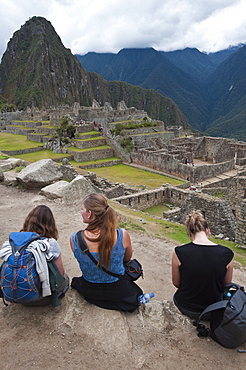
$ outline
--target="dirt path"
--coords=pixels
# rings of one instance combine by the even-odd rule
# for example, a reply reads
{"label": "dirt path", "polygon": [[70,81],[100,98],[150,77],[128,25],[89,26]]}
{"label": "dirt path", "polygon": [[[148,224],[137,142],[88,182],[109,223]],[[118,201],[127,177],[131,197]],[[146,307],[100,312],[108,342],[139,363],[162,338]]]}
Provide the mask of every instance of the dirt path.
{"label": "dirt path", "polygon": [[[87,303],[74,290],[69,290],[59,309],[49,307],[39,308],[31,308],[14,305],[6,307],[0,302],[0,322],[1,328],[0,343],[1,369],[90,369],[115,370],[128,368],[135,369],[211,369],[222,370],[234,367],[238,370],[245,370],[246,354],[241,354],[234,350],[225,349],[209,339],[198,339],[189,319],[179,314],[172,304],[172,297],[175,290],[171,283],[171,255],[174,247],[173,243],[139,233],[131,233],[135,258],[140,260],[144,268],[145,278],[138,283],[145,292],[155,292],[155,299],[149,304],[132,314],[128,314],[100,309]],[[79,275],[80,271],[69,247],[68,240],[71,233],[83,227],[80,212],[80,202],[75,206],[66,206],[58,202],[50,201],[34,192],[20,192],[17,188],[0,185],[0,244],[6,240],[10,232],[19,230],[28,212],[38,204],[46,204],[51,208],[56,219],[60,235],[58,240],[62,248],[64,265],[69,277]],[[233,280],[241,284],[245,283],[245,269],[236,268]],[[240,347],[246,349],[246,345]]]}

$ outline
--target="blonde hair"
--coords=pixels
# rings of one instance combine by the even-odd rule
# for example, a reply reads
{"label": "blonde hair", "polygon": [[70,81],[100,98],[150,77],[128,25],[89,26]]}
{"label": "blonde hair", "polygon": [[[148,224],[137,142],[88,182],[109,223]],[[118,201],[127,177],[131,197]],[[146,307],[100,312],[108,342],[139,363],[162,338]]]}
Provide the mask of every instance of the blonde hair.
{"label": "blonde hair", "polygon": [[206,221],[204,217],[200,211],[192,211],[187,217],[185,223],[186,230],[189,237],[192,233],[194,236],[197,232],[204,231],[208,230],[209,228],[208,222]]}
{"label": "blonde hair", "polygon": [[93,242],[99,242],[98,246],[99,260],[99,266],[102,266],[103,263],[106,268],[109,268],[110,262],[111,252],[115,242],[116,218],[116,213],[108,204],[107,198],[101,194],[93,193],[85,197],[83,201],[83,204],[87,211],[91,211],[92,215],[94,216],[91,221],[85,229],[92,232],[95,230],[99,230],[101,235],[96,239],[91,239],[87,237],[87,239]]}

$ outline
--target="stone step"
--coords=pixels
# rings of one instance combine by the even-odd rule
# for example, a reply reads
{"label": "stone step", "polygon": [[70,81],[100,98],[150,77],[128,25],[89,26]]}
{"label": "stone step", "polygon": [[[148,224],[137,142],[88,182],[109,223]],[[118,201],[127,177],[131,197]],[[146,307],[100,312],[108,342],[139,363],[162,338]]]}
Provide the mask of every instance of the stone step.
{"label": "stone step", "polygon": [[23,125],[7,125],[6,128],[5,132],[14,134],[19,135],[28,135],[26,134],[31,133],[35,132],[35,129],[27,128]]}
{"label": "stone step", "polygon": [[56,133],[57,127],[49,127],[44,125],[42,126],[37,126],[36,128],[36,132],[39,133],[45,134],[48,135],[55,135]]}
{"label": "stone step", "polygon": [[113,149],[106,145],[102,147],[95,147],[88,149],[82,149],[69,147],[67,150],[69,154],[73,155],[75,161],[78,162],[92,161],[100,159],[113,157],[115,156],[114,151]]}
{"label": "stone step", "polygon": [[45,142],[44,138],[48,136],[48,135],[44,133],[42,134],[43,133],[39,133],[33,132],[35,133],[31,133],[27,134],[27,140],[33,141],[34,142],[38,142],[42,143]]}
{"label": "stone step", "polygon": [[79,165],[78,167],[82,169],[91,169],[95,168],[106,167],[121,164],[122,162],[123,161],[119,158],[112,159],[108,158],[109,159],[104,158],[106,159],[99,160],[87,161],[80,164]]}
{"label": "stone step", "polygon": [[76,128],[78,133],[89,132],[94,130],[94,124],[92,123],[87,123],[80,125],[76,125]]}
{"label": "stone step", "polygon": [[90,132],[79,133],[79,135],[77,137],[78,140],[82,140],[92,138],[98,137],[99,136],[97,131],[88,131]]}
{"label": "stone step", "polygon": [[16,126],[21,125],[25,126],[27,128],[34,128],[34,129],[38,126],[46,125],[49,124],[44,122],[38,121],[13,121],[13,123],[12,124]]}
{"label": "stone step", "polygon": [[101,146],[106,144],[106,140],[103,137],[99,136],[95,138],[91,138],[82,140],[74,140],[74,143],[77,148],[83,149],[96,147]]}

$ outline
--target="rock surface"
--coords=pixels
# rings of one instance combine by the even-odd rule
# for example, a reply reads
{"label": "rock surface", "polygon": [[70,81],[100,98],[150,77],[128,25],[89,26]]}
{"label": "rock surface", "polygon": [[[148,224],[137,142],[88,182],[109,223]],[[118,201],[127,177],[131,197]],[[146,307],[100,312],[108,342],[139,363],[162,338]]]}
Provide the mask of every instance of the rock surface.
{"label": "rock surface", "polygon": [[95,190],[87,179],[83,175],[79,175],[74,179],[70,183],[66,181],[59,181],[55,183],[42,188],[40,193],[50,199],[62,198],[62,201],[67,204],[73,204],[79,202],[82,198],[91,193],[96,191]]}
{"label": "rock surface", "polygon": [[[190,320],[179,313],[172,303],[172,299],[175,289],[171,282],[171,257],[175,244],[166,239],[162,232],[159,237],[152,235],[130,231],[134,253],[133,257],[137,258],[143,264],[144,278],[136,281],[146,293],[155,292],[155,298],[149,303],[132,313],[123,313],[99,308],[88,303],[76,291],[69,289],[60,308],[44,307],[26,307],[18,305],[4,306],[0,299],[0,325],[1,329],[0,346],[1,370],[13,369],[86,370],[90,369],[113,370],[133,369],[174,370],[187,369],[191,370],[204,369],[228,370],[234,368],[241,370],[245,369],[245,354],[224,348],[210,339],[198,338]],[[69,205],[63,204],[60,199],[50,200],[34,191],[19,191],[16,187],[0,185],[0,245],[6,240],[10,232],[20,230],[28,212],[39,204],[45,204],[51,208],[56,220],[59,232],[59,243],[62,249],[64,267],[70,278],[80,275],[80,270],[69,246],[69,236],[74,232],[85,227],[81,218],[81,204]],[[237,265],[234,274],[234,281],[245,285],[245,270]],[[246,350],[246,345],[239,347]]]}
{"label": "rock surface", "polygon": [[43,159],[36,162],[32,163],[23,169],[16,177],[17,181],[21,184],[26,188],[30,189],[37,188],[41,188],[56,181],[60,180],[63,176],[62,172],[60,171],[58,166],[53,160],[49,159]]}

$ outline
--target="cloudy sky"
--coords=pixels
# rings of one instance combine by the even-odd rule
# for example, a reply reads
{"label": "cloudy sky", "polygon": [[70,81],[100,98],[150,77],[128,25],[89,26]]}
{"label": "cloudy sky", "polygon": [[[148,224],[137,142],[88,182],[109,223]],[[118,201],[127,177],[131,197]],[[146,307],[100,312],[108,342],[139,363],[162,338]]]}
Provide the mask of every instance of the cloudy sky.
{"label": "cloudy sky", "polygon": [[182,49],[186,47],[197,48],[201,51],[214,52],[241,43],[246,43],[246,0],[241,0],[0,0],[0,59],[5,50],[8,42],[14,33],[30,18],[34,16],[42,16],[51,22],[66,48],[70,48],[73,54],[85,54],[90,51],[101,52],[111,52],[116,53],[123,48],[136,48],[153,47],[157,50],[168,51]]}

